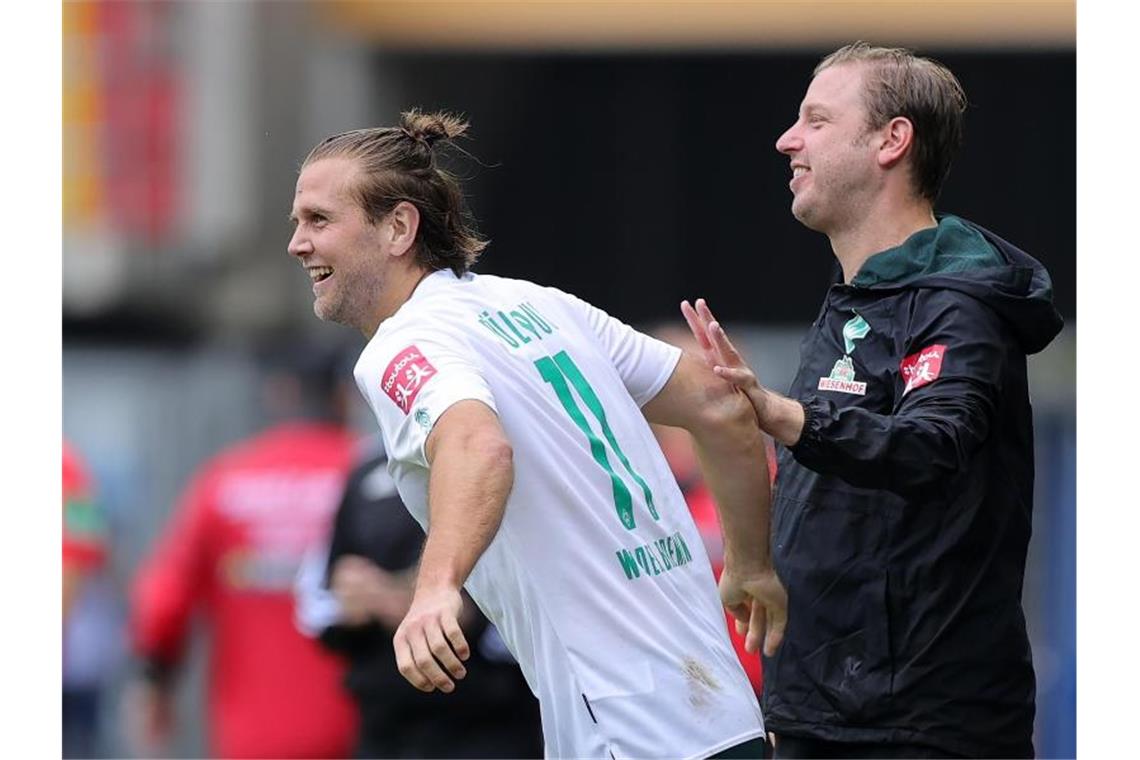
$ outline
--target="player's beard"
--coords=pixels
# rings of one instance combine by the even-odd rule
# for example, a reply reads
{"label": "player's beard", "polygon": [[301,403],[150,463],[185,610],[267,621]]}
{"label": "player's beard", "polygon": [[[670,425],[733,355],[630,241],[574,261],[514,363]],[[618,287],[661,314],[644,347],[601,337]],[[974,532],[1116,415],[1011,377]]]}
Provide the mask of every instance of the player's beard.
{"label": "player's beard", "polygon": [[856,163],[820,166],[818,173],[813,169],[812,183],[792,200],[792,215],[807,228],[831,236],[835,235],[864,222],[869,207],[868,198],[874,191],[873,178],[868,177],[863,166]]}
{"label": "player's beard", "polygon": [[832,236],[863,223],[870,205],[868,201],[879,189],[868,152],[874,134],[873,130],[864,129],[843,147],[830,146],[813,156],[809,155],[810,181],[793,199],[791,208],[793,216],[807,228]]}
{"label": "player's beard", "polygon": [[379,271],[361,273],[344,269],[336,269],[333,276],[336,281],[332,283],[333,287],[315,298],[313,306],[315,315],[321,320],[333,322],[358,329],[364,329],[368,326],[382,287],[383,277]]}

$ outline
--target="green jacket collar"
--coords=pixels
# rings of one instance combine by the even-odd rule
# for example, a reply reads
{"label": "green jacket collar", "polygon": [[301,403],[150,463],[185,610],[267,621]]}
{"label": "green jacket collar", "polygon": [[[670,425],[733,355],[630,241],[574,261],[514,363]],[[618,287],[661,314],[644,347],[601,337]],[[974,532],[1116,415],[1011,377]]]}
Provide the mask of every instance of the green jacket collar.
{"label": "green jacket collar", "polygon": [[900,245],[875,254],[868,258],[851,282],[851,286],[864,287],[902,285],[931,276],[999,266],[1005,263],[997,249],[986,240],[982,234],[959,218],[951,215],[939,217],[937,226],[916,232]]}

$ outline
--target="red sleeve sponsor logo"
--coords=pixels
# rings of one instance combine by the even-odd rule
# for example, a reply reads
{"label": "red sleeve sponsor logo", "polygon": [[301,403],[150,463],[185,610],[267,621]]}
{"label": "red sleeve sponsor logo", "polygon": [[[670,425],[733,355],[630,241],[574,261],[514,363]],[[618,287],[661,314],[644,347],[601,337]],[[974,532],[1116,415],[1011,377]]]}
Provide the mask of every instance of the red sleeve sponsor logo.
{"label": "red sleeve sponsor logo", "polygon": [[413,344],[399,352],[383,373],[382,389],[403,412],[407,415],[420,390],[427,381],[436,374],[436,370],[426,357]]}
{"label": "red sleeve sponsor logo", "polygon": [[946,345],[931,345],[903,359],[900,364],[900,371],[905,382],[903,393],[904,396],[909,392],[936,380],[940,374],[943,359],[946,349]]}

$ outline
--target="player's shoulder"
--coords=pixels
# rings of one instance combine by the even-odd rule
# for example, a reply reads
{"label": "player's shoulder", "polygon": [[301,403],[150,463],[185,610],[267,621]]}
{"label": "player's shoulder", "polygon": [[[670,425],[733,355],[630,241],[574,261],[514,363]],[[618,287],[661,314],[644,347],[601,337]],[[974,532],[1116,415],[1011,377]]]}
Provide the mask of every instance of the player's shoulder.
{"label": "player's shoulder", "polygon": [[466,341],[461,321],[452,314],[442,314],[437,310],[428,309],[420,316],[414,311],[402,312],[385,322],[364,348],[354,368],[354,376],[361,391],[370,396],[366,389],[390,385],[387,381],[377,384],[377,378],[391,379],[411,369],[433,366],[433,361],[438,362],[440,355],[466,354]]}
{"label": "player's shoulder", "polygon": [[547,297],[557,299],[575,298],[571,295],[555,286],[530,280],[499,275],[473,272],[469,274],[470,279],[465,281],[470,287],[470,291],[482,297],[502,295],[508,297],[521,294],[531,297]]}

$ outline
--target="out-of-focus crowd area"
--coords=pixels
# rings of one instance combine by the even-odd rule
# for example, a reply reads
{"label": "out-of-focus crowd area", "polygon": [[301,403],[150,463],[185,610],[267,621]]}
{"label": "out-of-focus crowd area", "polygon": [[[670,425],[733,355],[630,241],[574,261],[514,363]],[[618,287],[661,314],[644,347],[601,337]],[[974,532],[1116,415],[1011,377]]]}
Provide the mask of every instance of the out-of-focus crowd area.
{"label": "out-of-focus crowd area", "polygon": [[[320,138],[351,128],[391,124],[409,107],[458,111],[471,121],[470,155],[456,161],[481,231],[492,241],[476,271],[526,278],[576,293],[628,322],[670,338],[681,298],[705,297],[732,329],[766,384],[784,390],[796,365],[799,339],[814,317],[834,264],[826,239],[802,228],[790,215],[787,159],[774,149],[820,56],[853,39],[910,46],[951,66],[970,99],[964,146],[937,207],[989,227],[1039,258],[1051,272],[1066,332],[1030,365],[1037,454],[1037,490],[1024,600],[1038,679],[1036,747],[1041,757],[1073,757],[1076,750],[1076,228],[1075,7],[1064,3],[855,3],[151,2],[90,0],[63,3],[63,316],[64,555],[62,726],[64,757],[183,756],[514,756],[541,751],[533,702],[495,632],[472,606],[467,622],[481,662],[451,698],[425,699],[393,674],[389,632],[398,624],[418,546],[418,527],[374,516],[403,513],[395,498],[374,450],[374,423],[351,383],[351,366],[363,338],[312,316],[310,281],[286,252],[289,210],[299,163]],[[718,530],[682,441],[661,430],[663,444],[715,557]],[[756,689],[762,688],[758,662],[741,654]]]}

